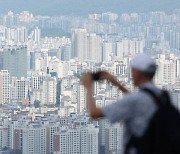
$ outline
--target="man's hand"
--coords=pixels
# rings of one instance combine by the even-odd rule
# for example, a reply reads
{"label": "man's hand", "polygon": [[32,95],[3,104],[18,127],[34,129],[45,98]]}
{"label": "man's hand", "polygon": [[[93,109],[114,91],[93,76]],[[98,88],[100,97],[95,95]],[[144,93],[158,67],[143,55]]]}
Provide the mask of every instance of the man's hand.
{"label": "man's hand", "polygon": [[101,71],[101,78],[102,80],[105,79],[109,81],[113,84],[117,86],[122,92],[127,93],[128,91],[117,79],[117,78],[106,71]]}

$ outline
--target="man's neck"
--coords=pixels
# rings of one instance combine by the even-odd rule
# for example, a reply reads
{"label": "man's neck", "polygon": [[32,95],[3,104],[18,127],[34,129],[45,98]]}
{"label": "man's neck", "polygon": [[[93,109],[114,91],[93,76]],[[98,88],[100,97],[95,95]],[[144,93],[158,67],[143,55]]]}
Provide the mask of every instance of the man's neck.
{"label": "man's neck", "polygon": [[138,87],[142,87],[144,85],[148,83],[152,83],[152,80],[147,79],[149,80],[144,80],[140,82],[139,81]]}

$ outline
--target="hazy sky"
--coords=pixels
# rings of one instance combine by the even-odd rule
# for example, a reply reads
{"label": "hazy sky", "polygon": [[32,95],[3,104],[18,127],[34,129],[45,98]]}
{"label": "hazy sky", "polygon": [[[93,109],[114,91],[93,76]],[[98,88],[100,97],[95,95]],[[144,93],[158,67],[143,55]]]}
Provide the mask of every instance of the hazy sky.
{"label": "hazy sky", "polygon": [[110,11],[119,13],[128,12],[144,12],[155,11],[159,11],[163,10],[164,11],[169,12],[176,8],[180,8],[180,0],[0,0],[0,13],[5,13],[10,10],[11,10],[18,13],[21,11],[28,10],[34,13],[34,14],[47,15],[63,15],[67,14],[67,15],[71,14],[78,15],[88,15],[86,14],[91,13],[98,12],[96,13]]}

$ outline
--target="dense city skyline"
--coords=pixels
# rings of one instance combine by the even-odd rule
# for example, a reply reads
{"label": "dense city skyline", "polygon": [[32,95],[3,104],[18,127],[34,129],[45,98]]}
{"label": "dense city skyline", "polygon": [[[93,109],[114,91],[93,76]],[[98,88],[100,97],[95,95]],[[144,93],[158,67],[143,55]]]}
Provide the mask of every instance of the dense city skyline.
{"label": "dense city skyline", "polygon": [[[0,12],[0,117],[0,152],[6,152],[20,154],[50,154],[54,153],[61,154],[120,154],[123,149],[123,123],[110,124],[109,120],[105,119],[94,121],[89,116],[86,99],[86,91],[80,79],[83,73],[89,71],[105,70],[116,76],[127,88],[130,92],[136,90],[132,83],[131,64],[132,59],[135,55],[145,53],[151,55],[158,65],[158,70],[154,80],[155,84],[159,87],[169,90],[175,107],[180,110],[180,7],[177,9],[179,3],[176,0],[177,5],[169,11],[163,8],[162,12],[159,4],[156,11],[142,11],[146,13],[130,13],[124,9],[122,13],[118,13],[114,10],[104,10],[99,14],[97,10],[92,12],[87,9],[87,12],[79,15],[76,11],[75,15],[58,12],[46,15],[39,9],[39,13],[27,8],[32,2],[28,1],[24,7],[18,6],[21,9],[12,9],[17,7],[6,8],[5,4],[9,4],[9,1],[0,1],[0,8],[5,7]],[[111,104],[123,97],[123,93],[107,81],[94,83],[94,94],[95,102],[98,107],[103,107]],[[54,6],[57,0],[47,7],[49,13],[50,11],[49,7]],[[168,0],[166,0],[162,5],[167,6]],[[110,4],[108,0],[104,5]],[[112,7],[118,2],[114,1]],[[47,8],[44,3],[43,10]],[[13,1],[11,5],[16,4]],[[137,10],[132,8],[133,12]],[[157,2],[161,4],[161,0]]]}

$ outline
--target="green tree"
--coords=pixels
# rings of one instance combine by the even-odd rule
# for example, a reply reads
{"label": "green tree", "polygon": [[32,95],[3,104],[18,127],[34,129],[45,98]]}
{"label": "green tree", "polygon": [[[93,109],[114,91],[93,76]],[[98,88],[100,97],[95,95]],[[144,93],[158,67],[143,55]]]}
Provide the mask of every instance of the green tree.
{"label": "green tree", "polygon": [[40,101],[39,100],[35,100],[34,103],[34,107],[36,108],[40,107]]}

